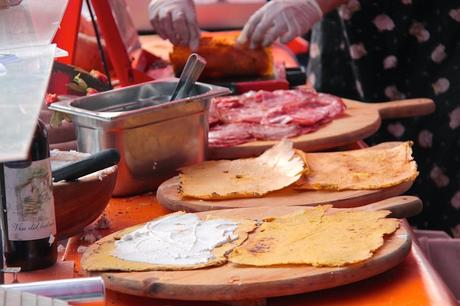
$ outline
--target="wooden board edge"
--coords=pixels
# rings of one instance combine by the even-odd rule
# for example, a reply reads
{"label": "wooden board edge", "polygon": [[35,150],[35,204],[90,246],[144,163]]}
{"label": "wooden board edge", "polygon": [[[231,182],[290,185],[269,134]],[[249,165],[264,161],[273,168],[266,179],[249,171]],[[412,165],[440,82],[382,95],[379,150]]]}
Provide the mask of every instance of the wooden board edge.
{"label": "wooden board edge", "polygon": [[[133,287],[133,281],[128,281],[122,278],[118,277],[117,273],[105,273],[101,275],[104,279],[107,288],[111,290],[128,294],[141,296],[145,296],[158,299],[169,299],[191,301],[202,301],[249,300],[282,296],[306,293],[335,287],[345,285],[363,280],[387,271],[401,263],[406,257],[410,251],[412,243],[410,236],[406,229],[402,226],[398,231],[393,234],[404,238],[397,250],[393,253],[382,256],[360,263],[354,265],[356,269],[353,273],[345,272],[343,268],[336,268],[336,271],[326,273],[328,277],[323,281],[312,285],[315,281],[315,277],[320,278],[326,274],[320,274],[314,277],[309,276],[280,281],[275,281],[264,283],[262,288],[260,283],[255,283],[244,287],[236,285],[218,286],[183,284],[179,285],[161,284],[153,277],[142,282],[137,282]],[[185,296],[179,296],[180,292],[189,294]],[[341,281],[337,282],[340,277],[343,277]],[[294,282],[298,286],[293,286]],[[332,268],[325,268],[329,270]]]}
{"label": "wooden board edge", "polygon": [[[325,204],[331,204],[336,208],[349,208],[361,206],[403,194],[412,186],[413,182],[408,182],[376,191],[375,193],[363,194],[359,194],[357,193],[355,197],[333,201],[323,201],[305,204],[300,204],[296,203],[292,204],[285,204],[282,206],[313,206]],[[174,211],[201,212],[213,210],[246,208],[244,207],[232,207],[219,205],[219,201],[192,200],[181,200],[171,199],[167,197],[165,190],[168,186],[175,178],[172,178],[159,186],[156,194],[157,200],[161,206],[169,210]],[[253,206],[246,206],[249,207],[260,207],[273,206],[272,202],[277,199],[266,198],[267,205]],[[204,204],[193,203],[198,201]],[[263,197],[259,200],[264,201]],[[238,199],[233,200],[238,202]],[[207,206],[206,203],[210,203]]]}

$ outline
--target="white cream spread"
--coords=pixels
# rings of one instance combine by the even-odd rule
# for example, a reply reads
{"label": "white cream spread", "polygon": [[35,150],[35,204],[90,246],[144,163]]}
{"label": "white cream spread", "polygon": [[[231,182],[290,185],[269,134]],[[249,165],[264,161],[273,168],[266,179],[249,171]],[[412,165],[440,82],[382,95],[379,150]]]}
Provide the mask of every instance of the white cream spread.
{"label": "white cream spread", "polygon": [[196,215],[190,214],[172,215],[158,220],[147,223],[143,227],[123,236],[120,240],[116,241],[113,255],[121,259],[132,261],[143,262],[152,264],[173,265],[184,265],[203,264],[214,258],[211,250],[227,242],[235,240],[238,238],[234,232],[239,224],[230,220],[220,219],[200,220]]}

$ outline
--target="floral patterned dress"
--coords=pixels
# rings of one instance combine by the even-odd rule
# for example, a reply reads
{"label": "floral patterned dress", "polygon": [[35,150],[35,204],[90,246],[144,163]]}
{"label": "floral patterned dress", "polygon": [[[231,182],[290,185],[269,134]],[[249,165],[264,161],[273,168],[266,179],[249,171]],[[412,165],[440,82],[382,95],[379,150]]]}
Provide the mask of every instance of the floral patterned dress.
{"label": "floral patterned dress", "polygon": [[423,212],[410,220],[417,228],[439,229],[460,237],[460,0],[435,0],[351,0],[327,16],[312,30],[308,79],[319,91],[368,102],[374,102],[421,97],[433,98],[437,108],[435,114],[416,118],[384,121],[378,134],[366,140],[371,145],[385,141],[410,140],[414,141],[414,155],[419,167],[420,174],[409,193],[420,196],[424,204]]}

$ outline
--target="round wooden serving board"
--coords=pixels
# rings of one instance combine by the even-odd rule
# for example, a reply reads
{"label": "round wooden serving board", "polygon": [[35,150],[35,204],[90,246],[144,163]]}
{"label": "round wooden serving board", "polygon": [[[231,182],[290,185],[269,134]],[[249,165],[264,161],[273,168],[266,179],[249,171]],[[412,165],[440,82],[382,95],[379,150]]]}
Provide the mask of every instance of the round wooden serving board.
{"label": "round wooden serving board", "polygon": [[[410,250],[411,240],[406,228],[402,226],[393,234],[385,239],[385,245],[377,251],[372,258],[363,262],[339,268],[320,268],[304,265],[293,265],[266,267],[254,267],[244,266],[228,263],[222,266],[184,271],[162,271],[119,273],[102,273],[106,287],[113,290],[129,294],[158,298],[182,300],[218,300],[225,301],[258,299],[270,297],[296,294],[334,287],[365,279],[383,272],[395,266],[403,260]],[[262,218],[270,216],[281,216],[295,211],[299,209],[310,209],[303,207],[288,206],[282,207],[248,208],[241,209],[221,210],[197,214],[203,218],[209,214],[224,218]],[[367,206],[353,208],[349,210],[371,210],[396,207],[396,211],[403,212],[406,204],[421,209],[421,202],[415,197],[397,197]],[[95,246],[91,246],[86,252],[92,252]],[[111,239],[115,233],[102,239]],[[330,209],[329,213],[339,210]]]}
{"label": "round wooden serving board", "polygon": [[157,190],[156,196],[159,203],[164,207],[173,211],[179,211],[196,212],[212,210],[236,208],[259,207],[269,206],[273,207],[290,206],[313,206],[321,204],[331,204],[337,208],[346,208],[360,206],[402,194],[412,186],[412,181],[384,189],[371,190],[322,191],[295,190],[291,187],[270,193],[262,197],[256,198],[229,199],[223,200],[204,200],[189,198],[184,198],[178,193],[179,178],[177,176],[162,183]]}
{"label": "round wooden serving board", "polygon": [[[320,127],[317,131],[290,139],[293,141],[296,148],[309,152],[328,149],[352,143],[370,136],[376,132],[380,127],[381,123],[381,119],[385,119],[417,116],[430,114],[436,109],[433,100],[421,98],[378,103],[366,103],[345,99],[343,99],[348,108],[342,116]],[[208,148],[208,155],[209,159],[233,159],[246,157],[257,156],[261,154],[276,143],[278,141],[255,141],[231,147],[215,148]]]}

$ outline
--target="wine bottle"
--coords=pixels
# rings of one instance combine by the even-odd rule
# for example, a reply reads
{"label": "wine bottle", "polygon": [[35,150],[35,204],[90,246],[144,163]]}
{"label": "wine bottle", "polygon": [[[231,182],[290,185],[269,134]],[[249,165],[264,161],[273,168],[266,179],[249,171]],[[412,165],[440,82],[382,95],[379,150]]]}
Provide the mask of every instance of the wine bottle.
{"label": "wine bottle", "polygon": [[4,243],[4,251],[6,266],[15,267],[20,267],[22,271],[35,270],[53,265],[57,258],[57,242],[55,241],[56,225],[55,217],[52,179],[49,155],[49,147],[47,133],[45,126],[42,122],[38,121],[32,141],[27,160],[5,162],[0,167],[0,190],[2,198],[2,227]]}

